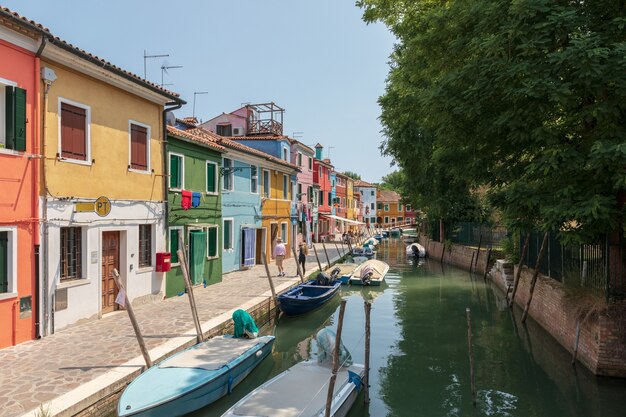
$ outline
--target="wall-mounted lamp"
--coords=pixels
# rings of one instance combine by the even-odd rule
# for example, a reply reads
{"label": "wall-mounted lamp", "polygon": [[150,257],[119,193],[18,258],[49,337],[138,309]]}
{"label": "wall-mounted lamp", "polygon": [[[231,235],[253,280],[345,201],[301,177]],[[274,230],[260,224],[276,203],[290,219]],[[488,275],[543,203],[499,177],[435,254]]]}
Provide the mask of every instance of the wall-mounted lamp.
{"label": "wall-mounted lamp", "polygon": [[229,175],[232,173],[243,170],[243,167],[232,167],[230,168],[220,167],[220,173],[222,176]]}

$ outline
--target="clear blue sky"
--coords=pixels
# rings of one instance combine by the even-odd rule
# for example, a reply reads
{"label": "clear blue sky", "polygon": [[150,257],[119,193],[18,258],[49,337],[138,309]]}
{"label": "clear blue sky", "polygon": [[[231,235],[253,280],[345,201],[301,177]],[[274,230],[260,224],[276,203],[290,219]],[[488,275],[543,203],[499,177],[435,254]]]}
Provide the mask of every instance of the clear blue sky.
{"label": "clear blue sky", "polygon": [[361,10],[354,5],[354,0],[243,0],[213,1],[111,0],[104,1],[72,0],[0,0],[0,4],[47,26],[56,36],[143,77],[143,54],[170,54],[168,58],[148,59],[147,78],[158,84],[161,80],[161,66],[166,59],[169,65],[183,65],[182,69],[171,69],[163,82],[174,84],[166,87],[179,93],[189,104],[176,113],[178,117],[191,116],[194,92],[206,91],[210,94],[196,96],[196,117],[206,120],[223,112],[230,112],[246,102],[274,102],[285,109],[285,133],[302,132],[298,138],[306,144],[321,143],[338,171],[356,171],[364,180],[375,182],[392,170],[389,159],[380,155],[379,146],[382,140],[377,99],[383,92],[394,38],[382,24],[366,25],[361,18]]}

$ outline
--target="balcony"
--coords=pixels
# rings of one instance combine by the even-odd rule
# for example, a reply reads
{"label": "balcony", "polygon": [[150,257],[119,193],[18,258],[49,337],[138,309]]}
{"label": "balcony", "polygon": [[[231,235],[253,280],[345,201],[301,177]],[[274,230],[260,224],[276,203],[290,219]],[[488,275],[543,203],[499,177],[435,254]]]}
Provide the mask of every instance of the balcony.
{"label": "balcony", "polygon": [[284,109],[271,102],[272,103],[250,104],[246,105],[248,118],[247,123],[247,135],[258,135],[283,136],[283,119]]}

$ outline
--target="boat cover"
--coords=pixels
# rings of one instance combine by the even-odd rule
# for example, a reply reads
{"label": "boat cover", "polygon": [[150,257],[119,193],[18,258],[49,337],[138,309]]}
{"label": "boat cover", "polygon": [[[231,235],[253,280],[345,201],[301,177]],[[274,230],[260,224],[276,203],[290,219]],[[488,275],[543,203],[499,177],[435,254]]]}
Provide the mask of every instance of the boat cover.
{"label": "boat cover", "polygon": [[234,324],[234,337],[238,338],[245,337],[246,333],[247,335],[254,334],[252,335],[258,334],[258,329],[253,319],[250,314],[240,308],[233,313],[232,317]]}
{"label": "boat cover", "polygon": [[236,338],[223,336],[213,338],[193,349],[190,349],[163,362],[159,366],[159,368],[193,368],[209,370],[209,371],[216,370],[222,367],[259,343],[264,343],[264,338],[250,339]]}
{"label": "boat cover", "polygon": [[[316,338],[318,349],[318,363],[328,363],[332,364],[333,353],[336,341],[336,334],[331,328],[323,328],[317,333]],[[351,355],[343,343],[340,343],[339,362],[341,366],[349,366],[353,363]]]}
{"label": "boat cover", "polygon": [[[297,364],[267,383],[253,391],[250,396],[244,398],[231,409],[231,415],[239,416],[304,417],[316,416],[323,412],[326,402],[329,381],[331,374],[331,366],[321,365],[313,361],[305,361]],[[335,398],[347,384],[351,384],[354,379],[347,368],[339,368],[334,388]],[[350,368],[353,374],[360,375],[363,369],[362,365],[355,365]]]}

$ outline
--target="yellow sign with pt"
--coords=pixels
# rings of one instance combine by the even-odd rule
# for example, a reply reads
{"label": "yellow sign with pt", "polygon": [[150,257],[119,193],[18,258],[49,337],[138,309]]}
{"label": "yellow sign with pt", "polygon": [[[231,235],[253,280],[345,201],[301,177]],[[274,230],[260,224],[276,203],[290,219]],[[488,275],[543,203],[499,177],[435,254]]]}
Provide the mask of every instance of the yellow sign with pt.
{"label": "yellow sign with pt", "polygon": [[96,200],[95,205],[95,212],[101,217],[105,217],[110,213],[111,209],[111,203],[109,199],[107,197],[101,196]]}

